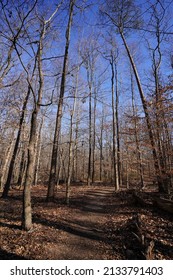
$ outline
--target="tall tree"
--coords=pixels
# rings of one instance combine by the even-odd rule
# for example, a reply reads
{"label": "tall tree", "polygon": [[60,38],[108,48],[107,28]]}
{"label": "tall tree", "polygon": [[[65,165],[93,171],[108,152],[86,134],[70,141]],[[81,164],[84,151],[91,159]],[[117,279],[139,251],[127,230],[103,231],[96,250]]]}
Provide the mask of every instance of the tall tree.
{"label": "tall tree", "polygon": [[139,10],[135,4],[134,0],[123,0],[119,1],[107,0],[105,5],[102,9],[102,14],[107,17],[110,23],[116,27],[118,32],[120,35],[123,42],[133,70],[138,88],[145,115],[148,131],[150,141],[152,149],[153,156],[155,169],[157,180],[158,185],[160,192],[165,192],[163,181],[162,172],[159,165],[158,156],[156,145],[152,128],[152,122],[149,114],[149,110],[148,105],[143,89],[136,65],[130,49],[126,39],[126,31],[130,28],[136,28],[140,25],[139,18],[140,20]]}
{"label": "tall tree", "polygon": [[117,148],[117,139],[116,134],[117,136],[116,129],[116,120],[115,103],[115,83],[114,85],[115,77],[115,71],[114,66],[116,57],[112,50],[111,52],[110,59],[111,71],[112,75],[111,78],[111,82],[112,100],[112,122],[113,140],[113,162],[114,178],[114,182],[115,190],[118,191],[119,189],[119,178],[118,165]]}
{"label": "tall tree", "polygon": [[157,147],[158,153],[158,157],[160,168],[162,172],[163,181],[166,191],[169,192],[169,188],[171,184],[170,180],[170,176],[168,176],[167,171],[167,166],[166,159],[170,157],[167,153],[165,146],[165,139],[163,142],[163,137],[165,129],[167,130],[167,122],[165,116],[165,110],[163,93],[162,88],[161,69],[163,57],[162,44],[166,36],[163,31],[165,28],[165,20],[166,10],[164,6],[164,1],[163,3],[158,0],[151,8],[152,20],[151,24],[153,32],[153,41],[151,45],[149,43],[149,48],[151,53],[152,59],[152,69],[154,81],[153,104],[154,106],[153,111],[155,115],[154,117],[155,119],[154,130]]}
{"label": "tall tree", "polygon": [[60,135],[61,127],[61,123],[63,108],[65,90],[66,82],[67,71],[67,67],[69,52],[70,39],[73,16],[73,13],[76,0],[70,0],[69,9],[69,15],[68,22],[65,35],[66,39],[65,49],[64,56],[63,67],[61,81],[60,92],[58,104],[58,108],[57,113],[55,130],[54,135],[53,145],[51,163],[50,174],[49,179],[49,183],[47,195],[47,201],[52,201],[50,200],[54,199],[54,194],[55,188],[57,181],[57,162],[58,148]]}
{"label": "tall tree", "polygon": [[88,151],[88,167],[87,182],[88,186],[90,186],[92,179],[92,162],[93,156],[92,158],[93,144],[93,123],[92,118],[93,112],[92,108],[93,102],[93,98],[95,101],[95,109],[96,107],[96,97],[95,99],[93,95],[94,87],[94,82],[96,62],[98,56],[96,40],[91,37],[89,40],[89,43],[84,40],[82,49],[81,49],[80,53],[83,60],[83,64],[86,70],[87,78],[87,84],[89,93],[88,94],[89,100],[88,109],[89,117],[88,115],[89,120],[88,129],[89,138]]}
{"label": "tall tree", "polygon": [[137,160],[139,165],[140,181],[140,187],[143,188],[144,186],[144,176],[143,171],[142,158],[140,146],[138,134],[138,119],[137,110],[135,105],[134,88],[133,74],[131,70],[131,85],[132,101],[132,110],[133,116],[132,116],[134,120],[134,128],[135,140],[136,146]]}
{"label": "tall tree", "polygon": [[67,175],[66,192],[66,201],[67,205],[69,205],[70,197],[70,186],[72,173],[73,163],[73,140],[74,120],[74,116],[76,109],[76,102],[78,87],[78,79],[79,71],[79,67],[78,65],[77,69],[75,85],[74,84],[72,95],[73,93],[73,101],[72,108],[70,111],[70,123],[69,148],[69,155],[68,168]]}
{"label": "tall tree", "polygon": [[5,198],[8,196],[9,188],[10,190],[11,181],[13,173],[14,166],[16,157],[17,155],[20,139],[21,134],[22,130],[22,127],[25,115],[27,104],[30,94],[30,86],[28,86],[28,90],[25,97],[23,104],[20,118],[19,122],[19,126],[16,139],[15,142],[13,153],[11,158],[9,168],[6,182],[4,186],[2,197]]}
{"label": "tall tree", "polygon": [[[8,56],[5,62],[3,63],[2,68],[3,74],[2,72],[1,79],[8,73],[8,72],[10,68],[12,56],[12,53],[14,50],[18,52],[17,48],[18,40],[19,36],[23,33],[23,28],[24,30],[26,20],[34,9],[36,5],[37,1],[34,1],[34,3],[28,10],[24,15],[22,19],[21,16],[18,18],[19,22],[17,23],[18,27],[17,28],[15,33],[15,31],[10,20],[7,15],[8,11],[8,7],[5,5],[2,6],[2,9],[5,20],[9,28],[9,32],[11,32],[12,36],[12,40],[10,37],[9,40],[13,42],[8,52]],[[8,194],[10,187],[15,161],[16,158],[19,145],[22,128],[23,123],[26,109],[31,90],[30,85],[28,85],[28,88],[24,99],[19,122],[19,126],[16,139],[15,142],[14,148],[10,162],[9,167],[7,178],[4,188],[3,192],[2,197],[5,198],[9,195]],[[31,80],[32,80],[34,72],[33,71]]]}
{"label": "tall tree", "polygon": [[118,73],[117,69],[118,49],[116,43],[111,33],[109,36],[106,40],[106,47],[105,54],[103,55],[105,59],[109,61],[110,66],[111,70],[111,96],[112,102],[111,106],[112,110],[112,141],[113,161],[113,180],[115,188],[116,192],[117,191],[119,190],[120,178],[120,150],[119,129],[119,120],[118,107],[119,103],[118,84]]}

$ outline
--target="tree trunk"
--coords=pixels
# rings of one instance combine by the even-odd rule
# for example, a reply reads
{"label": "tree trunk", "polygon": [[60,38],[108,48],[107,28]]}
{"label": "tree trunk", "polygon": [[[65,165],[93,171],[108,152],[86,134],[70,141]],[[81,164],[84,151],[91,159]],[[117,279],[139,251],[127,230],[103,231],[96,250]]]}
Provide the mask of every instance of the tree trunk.
{"label": "tree trunk", "polygon": [[78,129],[79,123],[79,112],[77,109],[77,117],[76,121],[75,136],[75,146],[74,151],[75,149],[74,164],[74,178],[76,182],[78,179],[78,172],[79,174],[78,169],[78,141],[79,127]]}
{"label": "tree trunk", "polygon": [[16,140],[15,143],[13,152],[12,157],[11,159],[9,168],[6,182],[4,187],[4,191],[3,192],[2,197],[5,198],[9,195],[8,194],[10,187],[12,177],[13,173],[14,166],[20,141],[21,131],[22,133],[22,127],[24,119],[26,109],[28,100],[30,95],[30,87],[28,84],[28,90],[23,104],[21,116],[20,115],[19,127]]}
{"label": "tree trunk", "polygon": [[92,89],[90,84],[89,88],[90,92],[89,93],[89,146],[88,157],[89,155],[88,160],[88,168],[87,183],[88,187],[90,186],[91,180],[91,164],[92,148],[92,101],[91,97],[92,99],[92,93],[91,91]]}
{"label": "tree trunk", "polygon": [[33,183],[34,169],[35,148],[36,139],[37,119],[37,113],[38,113],[35,109],[32,114],[31,123],[30,137],[29,141],[28,152],[28,159],[26,171],[26,176],[24,185],[23,198],[23,207],[22,224],[22,228],[27,231],[29,231],[32,227],[32,218],[31,199],[31,187]]}
{"label": "tree trunk", "polygon": [[139,143],[138,134],[138,130],[137,117],[134,101],[134,94],[133,77],[131,72],[131,84],[132,100],[132,106],[134,122],[135,132],[136,151],[137,153],[137,160],[139,164],[140,180],[140,184],[142,189],[144,186],[144,180],[143,171],[142,160],[140,147]]}
{"label": "tree trunk", "polygon": [[38,181],[38,176],[39,166],[40,160],[41,150],[42,134],[41,136],[42,132],[42,129],[44,121],[44,116],[42,116],[42,117],[38,133],[36,143],[36,148],[35,161],[34,159],[35,163],[34,166],[35,168],[34,173],[34,177],[33,184],[36,185],[37,185]]}
{"label": "tree trunk", "polygon": [[70,197],[70,185],[71,181],[72,165],[72,159],[73,155],[72,146],[73,148],[72,143],[73,127],[73,114],[71,114],[70,128],[70,132],[69,147],[69,159],[68,166],[67,177],[66,192],[66,201],[67,205],[69,205]]}
{"label": "tree trunk", "polygon": [[[94,183],[95,175],[95,152],[96,138],[95,133],[96,135],[96,108],[97,104],[96,93],[95,91],[94,106],[94,110],[93,115],[94,113],[93,122],[93,143],[92,147],[93,145],[92,152],[92,183]],[[96,89],[95,90],[96,92]]]}
{"label": "tree trunk", "polygon": [[60,135],[61,125],[62,114],[64,98],[67,69],[68,56],[70,40],[70,36],[72,23],[74,4],[75,6],[75,0],[71,0],[70,2],[69,15],[68,23],[66,31],[66,41],[64,57],[63,68],[61,81],[60,94],[58,103],[58,107],[56,120],[56,124],[55,128],[53,145],[51,163],[50,174],[49,179],[49,183],[47,195],[47,201],[50,201],[54,199],[54,195],[55,187],[57,179],[56,177],[57,163],[58,147]]}
{"label": "tree trunk", "polygon": [[104,180],[103,179],[103,130],[104,114],[104,108],[103,110],[104,106],[102,109],[102,117],[101,122],[100,137],[100,181]]}
{"label": "tree trunk", "polygon": [[83,155],[82,166],[83,164],[82,168],[82,172],[83,182],[85,179],[85,162],[86,154],[85,147],[85,143],[82,144],[83,148],[83,152],[82,150]]}
{"label": "tree trunk", "polygon": [[119,189],[119,181],[118,172],[117,159],[117,155],[116,138],[116,132],[115,113],[115,109],[114,92],[114,81],[115,75],[114,66],[114,62],[113,55],[111,55],[111,63],[110,61],[112,74],[111,80],[112,96],[112,123],[113,139],[113,168],[114,174],[113,172],[114,180],[115,191],[118,191]]}
{"label": "tree trunk", "polygon": [[[13,154],[11,153],[13,153],[15,138],[14,140],[14,131],[12,136],[13,138],[11,141],[10,145],[7,150],[7,152],[5,156],[5,160],[4,165],[2,169],[1,183],[0,188],[2,191],[4,188],[4,184],[6,179],[7,171],[9,174],[8,168],[8,164],[10,160],[11,157],[12,159]],[[4,198],[8,196],[4,196],[4,191],[2,195],[3,199]],[[8,192],[7,193],[8,195]]]}
{"label": "tree trunk", "polygon": [[155,144],[151,121],[148,110],[147,102],[145,98],[140,80],[138,74],[138,72],[129,48],[127,44],[126,40],[122,31],[120,29],[120,34],[126,49],[131,65],[133,69],[137,84],[139,90],[140,96],[142,102],[143,108],[145,115],[145,119],[146,119],[149,136],[150,141],[152,149],[154,164],[157,180],[158,185],[160,193],[161,192],[165,192],[163,184],[162,176],[161,171],[159,167],[158,157]]}
{"label": "tree trunk", "polygon": [[66,194],[66,201],[67,205],[69,205],[70,197],[70,187],[72,171],[73,153],[73,122],[76,106],[76,99],[78,87],[78,78],[79,68],[78,66],[76,77],[75,88],[74,95],[73,108],[71,112],[70,125],[70,131],[69,148],[69,157],[68,170],[67,177]]}
{"label": "tree trunk", "polygon": [[20,164],[19,169],[19,174],[18,178],[17,183],[18,186],[22,186],[22,179],[24,174],[25,166],[25,149],[23,149],[22,152]]}
{"label": "tree trunk", "polygon": [[33,112],[32,112],[30,133],[28,149],[28,160],[26,170],[26,176],[24,185],[23,198],[23,205],[22,224],[22,228],[27,231],[29,231],[32,227],[32,219],[31,198],[31,187],[33,184],[34,177],[35,157],[36,153],[37,131],[37,119],[41,104],[43,92],[43,87],[44,81],[42,69],[42,61],[43,41],[46,30],[46,22],[47,24],[46,20],[43,24],[40,35],[40,38],[37,53],[36,59],[37,59],[38,67],[39,83],[37,100],[35,94],[34,99],[35,102]]}
{"label": "tree trunk", "polygon": [[115,93],[116,97],[115,106],[115,111],[116,127],[116,140],[117,146],[116,151],[117,157],[116,155],[117,159],[117,165],[119,185],[120,185],[121,177],[121,167],[120,150],[120,141],[119,124],[119,101],[118,84],[118,75],[117,66],[115,63],[115,72],[116,88]]}

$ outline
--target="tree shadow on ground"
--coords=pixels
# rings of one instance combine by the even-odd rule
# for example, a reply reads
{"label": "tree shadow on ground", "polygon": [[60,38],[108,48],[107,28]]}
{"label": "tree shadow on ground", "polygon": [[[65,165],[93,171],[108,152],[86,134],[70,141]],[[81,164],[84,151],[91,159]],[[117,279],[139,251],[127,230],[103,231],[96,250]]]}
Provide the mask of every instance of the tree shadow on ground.
{"label": "tree shadow on ground", "polygon": [[164,244],[158,240],[156,240],[155,243],[156,249],[157,247],[157,251],[159,251],[163,253],[167,253],[165,254],[168,255],[172,260],[173,258],[173,246]]}
{"label": "tree shadow on ground", "polygon": [[17,229],[21,230],[21,226],[13,224],[3,223],[5,222],[0,222],[0,227],[7,227],[13,229]]}
{"label": "tree shadow on ground", "polygon": [[16,254],[14,253],[7,252],[6,250],[0,249],[0,260],[26,260],[28,259],[24,257]]}
{"label": "tree shadow on ground", "polygon": [[33,217],[33,221],[34,223],[43,225],[48,227],[52,227],[56,229],[64,231],[74,235],[90,239],[100,241],[104,241],[104,243],[107,239],[102,230],[97,231],[99,230],[93,228],[93,224],[92,227],[89,227],[89,225],[87,225],[82,227],[80,224],[80,222],[72,222],[68,220],[62,221],[58,221],[58,222],[46,219],[41,218],[39,215],[34,215]]}
{"label": "tree shadow on ground", "polygon": [[22,195],[20,194],[11,194],[13,195],[10,194],[9,196],[5,198],[1,196],[0,199],[0,200],[9,201],[23,201],[21,199]]}

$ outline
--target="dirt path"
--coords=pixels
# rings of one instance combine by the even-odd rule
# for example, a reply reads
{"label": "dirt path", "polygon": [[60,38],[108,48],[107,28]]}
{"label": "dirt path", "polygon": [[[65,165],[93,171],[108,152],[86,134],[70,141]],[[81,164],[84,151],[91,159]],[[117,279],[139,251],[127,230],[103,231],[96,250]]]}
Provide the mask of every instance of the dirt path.
{"label": "dirt path", "polygon": [[[154,206],[142,207],[136,204],[131,191],[125,190],[115,193],[113,187],[107,187],[102,185],[89,187],[81,185],[76,185],[71,187],[71,203],[69,207],[65,204],[65,186],[60,186],[57,191],[56,197],[54,202],[46,203],[46,198],[47,188],[44,186],[36,186],[32,190],[33,229],[28,232],[21,230],[22,196],[22,190],[12,190],[8,199],[1,199],[0,220],[0,259],[35,259],[66,260],[75,259],[73,260],[122,259],[129,259],[126,252],[133,251],[135,258],[142,249],[136,241],[132,226],[134,219],[137,214],[140,218],[141,230],[146,237],[146,241],[154,241],[154,248],[153,253],[154,259],[173,259],[173,239],[172,235],[173,229],[173,220],[172,215],[159,210]],[[156,196],[155,192],[140,193],[149,203]]]}
{"label": "dirt path", "polygon": [[105,249],[105,243],[107,240],[105,233],[104,225],[107,220],[107,216],[106,212],[107,204],[106,202],[108,197],[112,195],[113,191],[113,188],[102,188],[87,189],[82,199],[78,197],[78,201],[72,200],[72,204],[70,214],[70,216],[62,218],[62,223],[61,227],[63,231],[60,244],[54,244],[54,246],[48,248],[47,252],[48,256],[50,253],[54,259],[77,259],[75,260],[84,259],[107,259]]}

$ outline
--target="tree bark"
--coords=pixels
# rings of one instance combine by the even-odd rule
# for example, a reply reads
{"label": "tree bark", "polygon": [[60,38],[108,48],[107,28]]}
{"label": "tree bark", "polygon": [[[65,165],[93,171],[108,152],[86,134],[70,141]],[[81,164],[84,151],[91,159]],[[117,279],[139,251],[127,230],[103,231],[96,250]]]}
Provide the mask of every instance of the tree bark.
{"label": "tree bark", "polygon": [[66,201],[67,205],[69,205],[70,199],[70,185],[71,181],[72,165],[72,159],[73,155],[72,146],[73,148],[72,143],[73,127],[73,114],[71,114],[70,127],[70,132],[69,147],[69,158],[68,167],[67,176],[66,191]]}
{"label": "tree bark", "polygon": [[103,179],[103,131],[104,115],[104,108],[103,110],[104,106],[102,109],[102,117],[101,121],[100,136],[100,181],[104,180]]}
{"label": "tree bark", "polygon": [[155,170],[159,189],[160,192],[165,192],[164,186],[163,185],[163,181],[161,171],[159,167],[159,164],[157,152],[153,134],[151,120],[149,115],[147,102],[145,98],[141,83],[139,78],[137,69],[129,48],[124,35],[122,31],[120,29],[119,31],[128,55],[131,65],[133,69],[137,84],[140,95],[141,100],[142,102],[143,108],[145,115],[148,131],[150,142],[151,144],[153,157]]}
{"label": "tree bark", "polygon": [[28,101],[30,94],[30,87],[28,84],[28,90],[26,95],[24,101],[22,109],[22,112],[20,118],[18,131],[16,139],[12,156],[12,158],[11,158],[8,172],[7,179],[5,184],[4,189],[2,196],[4,198],[6,198],[8,195],[11,183],[15,161],[17,154],[18,149],[20,141],[21,131],[22,133],[22,127],[25,115],[25,113]]}
{"label": "tree bark", "polygon": [[63,68],[61,81],[60,94],[58,103],[58,107],[56,120],[56,124],[55,128],[53,145],[51,163],[49,182],[47,194],[47,201],[50,201],[54,199],[54,194],[57,178],[56,177],[57,171],[56,173],[57,167],[57,162],[58,148],[60,135],[61,125],[62,114],[64,99],[65,89],[67,70],[68,55],[69,51],[70,37],[72,23],[73,15],[73,11],[75,3],[75,0],[70,0],[69,16],[68,23],[66,31],[66,41],[64,57]]}
{"label": "tree bark", "polygon": [[115,110],[114,91],[114,83],[115,75],[114,66],[114,62],[113,53],[111,56],[111,63],[110,61],[111,67],[111,71],[112,75],[111,80],[112,100],[112,123],[113,139],[113,167],[114,175],[113,173],[114,179],[115,192],[119,190],[119,184],[118,169],[117,158],[116,135],[116,127],[115,118],[116,120],[115,114]]}
{"label": "tree bark", "polygon": [[34,175],[34,167],[36,151],[37,133],[37,120],[38,114],[40,110],[41,103],[43,92],[43,86],[44,82],[42,66],[43,40],[45,36],[47,21],[42,22],[42,28],[41,30],[38,48],[36,56],[38,67],[39,83],[38,94],[37,99],[35,95],[34,96],[34,100],[35,102],[34,107],[31,118],[30,133],[28,149],[28,160],[26,170],[26,176],[24,185],[23,196],[23,203],[22,224],[22,228],[27,231],[29,231],[32,227],[32,218],[31,197],[31,186],[33,185]]}
{"label": "tree bark", "polygon": [[135,108],[134,98],[134,94],[133,79],[132,72],[131,75],[131,84],[132,100],[132,106],[134,122],[135,136],[136,148],[137,156],[137,160],[139,164],[140,180],[141,188],[145,187],[144,186],[144,182],[143,169],[142,162],[141,151],[139,143],[138,135],[138,131],[137,116]]}
{"label": "tree bark", "polygon": [[76,124],[75,131],[75,146],[74,151],[75,149],[74,164],[74,180],[77,181],[78,179],[78,173],[79,175],[78,166],[78,140],[79,134],[78,136],[79,132],[79,110],[77,110]]}
{"label": "tree bark", "polygon": [[119,100],[118,83],[118,75],[117,66],[115,63],[115,73],[116,87],[115,94],[116,98],[115,105],[115,111],[116,127],[116,140],[117,146],[116,151],[117,157],[116,155],[117,159],[117,164],[119,185],[120,185],[121,179],[121,167],[120,150],[120,141],[119,124]]}
{"label": "tree bark", "polygon": [[92,183],[94,183],[95,175],[95,153],[96,139],[96,135],[95,137],[96,131],[96,109],[97,103],[96,94],[96,90],[95,88],[94,99],[94,108],[93,115],[94,113],[93,120],[93,143],[92,147],[93,145],[92,150]]}
{"label": "tree bark", "polygon": [[[10,160],[11,157],[12,159],[14,146],[15,144],[14,133],[14,131],[12,137],[14,138],[11,141],[10,145],[7,150],[7,152],[5,156],[5,160],[2,170],[2,174],[0,183],[1,185],[0,184],[0,189],[3,190],[4,193],[4,185],[6,178],[7,172],[9,172],[8,169],[8,164]],[[5,197],[2,193],[2,197],[5,198],[6,196]]]}
{"label": "tree bark", "polygon": [[21,158],[19,169],[19,174],[17,182],[17,185],[21,187],[22,185],[22,179],[24,175],[25,167],[25,153],[26,155],[25,150],[23,147]]}
{"label": "tree bark", "polygon": [[69,156],[68,171],[67,176],[66,193],[66,201],[67,205],[69,205],[70,199],[70,187],[72,171],[73,153],[73,121],[76,108],[76,101],[78,86],[78,78],[79,68],[78,66],[76,77],[75,88],[74,92],[74,96],[73,107],[71,111],[70,122],[70,131],[69,148]]}
{"label": "tree bark", "polygon": [[31,187],[33,183],[34,169],[35,146],[36,139],[37,119],[37,113],[35,109],[32,114],[31,123],[30,137],[29,141],[28,152],[28,159],[26,171],[26,176],[24,185],[23,196],[23,205],[22,224],[22,228],[27,231],[29,231],[32,227],[32,218],[31,199]]}
{"label": "tree bark", "polygon": [[36,185],[37,185],[38,181],[39,166],[40,162],[41,149],[42,141],[42,129],[44,121],[44,116],[42,116],[41,122],[40,124],[38,133],[36,143],[36,151],[35,158],[34,163],[35,161],[34,168],[35,166],[34,171],[34,177],[33,184]]}

